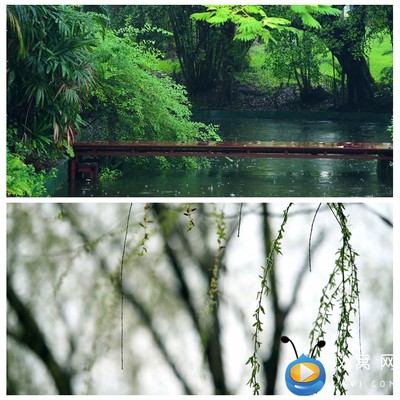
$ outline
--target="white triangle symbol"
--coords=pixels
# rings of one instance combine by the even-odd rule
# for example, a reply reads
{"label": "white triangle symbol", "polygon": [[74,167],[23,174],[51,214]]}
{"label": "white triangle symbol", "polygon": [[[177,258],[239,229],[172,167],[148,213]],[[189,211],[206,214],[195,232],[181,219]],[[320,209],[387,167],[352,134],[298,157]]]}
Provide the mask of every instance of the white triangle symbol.
{"label": "white triangle symbol", "polygon": [[307,367],[303,364],[300,364],[300,381],[302,382],[314,374],[316,372],[311,369]]}

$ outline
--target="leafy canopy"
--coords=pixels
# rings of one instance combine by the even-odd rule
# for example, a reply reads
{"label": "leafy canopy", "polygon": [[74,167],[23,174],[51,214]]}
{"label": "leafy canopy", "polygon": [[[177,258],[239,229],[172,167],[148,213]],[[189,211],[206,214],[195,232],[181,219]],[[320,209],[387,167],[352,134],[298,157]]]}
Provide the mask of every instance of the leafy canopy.
{"label": "leafy canopy", "polygon": [[[207,7],[205,12],[196,13],[192,15],[194,19],[207,22],[213,25],[218,26],[228,22],[232,22],[238,26],[235,38],[244,41],[251,41],[260,36],[267,44],[270,40],[275,41],[275,38],[271,35],[271,30],[281,31],[285,30],[287,31],[298,32],[298,30],[291,25],[291,21],[285,18],[270,16],[266,13],[267,7],[256,5],[212,5]],[[309,5],[305,6],[299,5],[292,5],[291,10],[300,17],[304,25],[313,28],[319,29],[322,25],[314,18],[313,14],[318,15],[339,15],[341,11],[330,6],[324,5]]]}

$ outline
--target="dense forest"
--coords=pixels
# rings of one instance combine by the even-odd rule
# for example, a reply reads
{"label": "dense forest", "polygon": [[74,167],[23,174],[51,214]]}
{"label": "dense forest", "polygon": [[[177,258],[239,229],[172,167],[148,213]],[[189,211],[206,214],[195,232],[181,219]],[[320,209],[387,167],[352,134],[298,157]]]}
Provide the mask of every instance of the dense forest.
{"label": "dense forest", "polygon": [[[7,6],[7,194],[17,196],[41,196],[46,194],[44,183],[52,175],[59,160],[73,155],[72,144],[76,137],[87,140],[219,140],[217,127],[193,121],[192,110],[201,108],[274,111],[279,110],[317,110],[366,111],[392,113],[392,84],[393,6],[216,6],[212,7],[151,5],[99,6],[21,6]],[[207,161],[184,157],[173,161],[175,168],[194,168],[207,165]],[[161,156],[148,161],[153,167],[168,168],[173,163]]]}

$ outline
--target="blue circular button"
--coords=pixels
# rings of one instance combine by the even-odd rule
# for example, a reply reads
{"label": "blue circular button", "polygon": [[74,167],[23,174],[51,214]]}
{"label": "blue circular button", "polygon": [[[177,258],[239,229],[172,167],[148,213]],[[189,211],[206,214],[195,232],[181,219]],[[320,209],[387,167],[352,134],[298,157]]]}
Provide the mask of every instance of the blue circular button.
{"label": "blue circular button", "polygon": [[325,370],[321,362],[320,362],[303,354],[300,357],[288,365],[285,375],[286,384],[289,390],[293,393],[300,396],[313,395],[321,390],[325,383],[326,377]]}

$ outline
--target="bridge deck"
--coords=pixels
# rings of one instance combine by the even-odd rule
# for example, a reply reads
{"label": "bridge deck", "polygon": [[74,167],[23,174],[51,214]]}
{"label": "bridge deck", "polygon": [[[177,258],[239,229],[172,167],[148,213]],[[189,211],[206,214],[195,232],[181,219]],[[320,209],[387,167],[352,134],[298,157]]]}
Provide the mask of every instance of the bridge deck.
{"label": "bridge deck", "polygon": [[277,142],[273,141],[267,142],[258,141],[246,142],[157,142],[146,141],[126,142],[110,142],[101,141],[97,142],[75,142],[74,147],[75,157],[92,156],[182,156],[217,157],[241,157],[284,158],[309,158],[370,159],[393,160],[393,145],[389,143],[365,143],[343,142]]}
{"label": "bridge deck", "polygon": [[70,186],[74,188],[77,172],[90,173],[92,180],[97,177],[97,162],[80,162],[85,157],[116,156],[186,156],[209,157],[235,157],[242,158],[246,157],[261,158],[315,158],[381,160],[393,160],[393,145],[389,143],[364,143],[342,142],[277,142],[273,141],[267,142],[258,141],[246,142],[161,142],[141,141],[129,142],[110,142],[100,141],[96,142],[77,142],[73,145],[75,156],[69,163]]}

